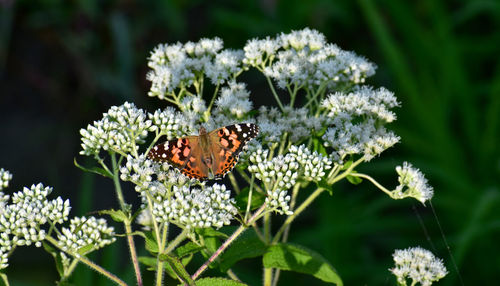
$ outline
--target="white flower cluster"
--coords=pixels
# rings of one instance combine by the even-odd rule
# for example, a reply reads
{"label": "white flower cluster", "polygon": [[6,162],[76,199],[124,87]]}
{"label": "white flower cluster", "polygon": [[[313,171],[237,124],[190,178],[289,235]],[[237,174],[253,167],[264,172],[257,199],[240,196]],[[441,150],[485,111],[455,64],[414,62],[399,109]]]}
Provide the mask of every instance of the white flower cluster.
{"label": "white flower cluster", "polygon": [[153,114],[149,114],[149,117],[152,122],[151,131],[158,131],[159,134],[164,135],[170,140],[177,137],[184,136],[191,133],[194,129],[194,124],[193,120],[189,120],[183,113],[175,111],[175,109],[171,107],[168,107],[163,110],[156,110]]}
{"label": "white flower cluster", "polygon": [[103,114],[103,118],[99,121],[95,121],[93,125],[88,125],[87,129],[80,129],[82,143],[81,145],[83,149],[80,153],[82,155],[98,155],[101,150],[123,153],[129,153],[133,151],[137,151],[138,146],[134,143],[140,144],[145,139],[152,124],[146,112],[138,108],[132,103],[127,102],[120,106],[112,106],[107,112]]}
{"label": "white flower cluster", "polygon": [[[128,155],[126,164],[120,168],[120,178],[124,181],[129,181],[136,185],[135,190],[143,195],[143,200],[144,198],[145,192],[151,189],[155,189],[156,184],[163,183],[170,185],[175,185],[180,186],[186,184],[190,179],[178,171],[171,168],[171,167],[167,162],[163,163],[158,163],[147,158],[145,154],[141,154],[138,158]],[[145,199],[142,203],[146,203]]]}
{"label": "white flower cluster", "polygon": [[[5,205],[0,216],[0,232],[8,235],[8,239],[14,244],[19,246],[24,245],[31,245],[33,242],[37,247],[41,247],[41,241],[45,239],[46,234],[45,230],[41,228],[43,224],[50,222],[53,224],[61,223],[67,220],[70,209],[69,200],[64,201],[59,197],[53,200],[47,200],[47,196],[52,192],[52,187],[45,187],[41,184],[36,185],[32,185],[31,188],[25,188],[20,192],[14,193],[12,197],[12,204]],[[6,236],[1,239],[7,239]]]}
{"label": "white flower cluster", "polygon": [[154,200],[153,211],[153,215],[159,223],[165,223],[169,222],[184,227],[189,230],[194,230],[194,228],[219,227],[230,224],[231,220],[237,212],[234,199],[231,196],[231,192],[223,185],[215,184],[212,186],[203,186],[201,189],[184,186],[179,187],[174,185],[170,192],[163,184],[158,184],[151,191]]}
{"label": "white flower cluster", "polygon": [[404,162],[402,166],[397,166],[396,171],[398,174],[398,178],[399,184],[393,192],[391,196],[396,199],[400,199],[408,197],[412,197],[424,203],[432,198],[434,193],[433,188],[429,185],[427,180],[419,169],[415,168],[408,162]]}
{"label": "white flower cluster", "polygon": [[3,169],[4,168],[0,168],[0,191],[8,187],[9,183],[9,182],[12,178],[12,174],[8,171]]}
{"label": "white flower cluster", "polygon": [[246,89],[246,85],[243,83],[239,83],[232,81],[228,83],[228,87],[221,88],[220,96],[217,100],[215,104],[216,108],[215,112],[224,112],[230,115],[236,119],[240,119],[244,117],[248,112],[252,110],[253,105],[249,98],[251,93]]}
{"label": "white flower cluster", "polygon": [[348,94],[340,93],[334,93],[324,100],[322,104],[327,111],[331,126],[326,132],[323,137],[327,146],[331,146],[341,157],[351,154],[363,154],[366,160],[369,160],[395,144],[401,139],[391,131],[386,129],[383,124],[391,122],[396,119],[395,114],[388,109],[398,106],[398,103],[392,92],[382,88],[374,91],[371,87],[362,87]]}
{"label": "white flower cluster", "polygon": [[296,158],[293,154],[280,155],[268,160],[269,150],[258,149],[250,155],[249,160],[251,163],[248,170],[255,175],[255,177],[263,182],[267,193],[266,204],[270,210],[289,215],[291,213],[289,205],[290,197],[287,193],[288,188],[289,189],[295,184],[299,174],[299,164],[296,160]]}
{"label": "white flower cluster", "polygon": [[407,285],[406,280],[411,278],[412,282],[411,285],[415,285],[419,283],[423,286],[429,286],[447,275],[447,271],[441,259],[437,258],[428,250],[418,247],[415,247],[402,250],[396,250],[393,255],[393,258],[396,265],[390,270],[397,278],[399,285]]}
{"label": "white flower cluster", "polygon": [[98,219],[94,217],[74,217],[70,222],[69,228],[64,227],[58,235],[59,245],[64,251],[68,250],[73,252],[77,252],[81,249],[85,247],[85,253],[79,253],[83,255],[92,251],[103,247],[112,243],[117,239],[114,236],[114,228],[107,225],[106,219]]}
{"label": "white flower cluster", "polygon": [[15,246],[9,236],[6,232],[2,232],[1,234],[0,232],[0,270],[8,267],[8,256],[13,247],[15,247]]}
{"label": "white flower cluster", "polygon": [[167,95],[173,92],[178,88],[185,88],[189,87],[199,80],[204,75],[208,77],[214,85],[223,83],[233,78],[243,69],[242,65],[243,51],[239,50],[222,50],[223,46],[222,40],[218,38],[212,39],[202,39],[197,43],[189,42],[185,43],[167,44],[157,46],[151,54],[148,65],[152,70],[147,74],[147,79],[151,81],[152,85],[148,94],[151,96],[156,96],[163,100]]}
{"label": "white flower cluster", "polygon": [[292,145],[289,150],[290,154],[295,157],[296,161],[300,164],[300,168],[301,176],[305,179],[311,181],[320,181],[325,175],[326,170],[331,169],[332,160],[327,157],[317,153],[316,151],[312,152],[304,145],[298,146]]}
{"label": "white flower cluster", "polygon": [[147,158],[145,154],[141,154],[138,159],[128,154],[126,164],[120,168],[120,176],[121,180],[126,181],[130,181],[136,185],[136,191],[139,191],[143,189],[147,188],[152,181],[154,175],[160,172],[159,167],[160,165],[156,164],[151,160]]}
{"label": "white flower cluster", "polygon": [[373,75],[375,71],[375,66],[363,58],[358,56],[351,52],[344,51],[332,44],[327,44],[324,35],[315,30],[306,28],[302,30],[292,32],[287,34],[283,33],[274,39],[268,38],[261,40],[254,39],[247,42],[244,48],[245,54],[243,63],[262,69],[266,75],[275,80],[280,88],[284,88],[291,84],[312,90],[324,84],[328,88],[335,88],[341,86],[363,83],[366,77]]}
{"label": "white flower cluster", "polygon": [[264,39],[255,39],[249,40],[246,44],[244,48],[244,55],[243,62],[244,64],[262,69],[266,66],[268,62],[274,58],[276,52],[280,47],[278,41],[268,36]]}
{"label": "white flower cluster", "polygon": [[289,140],[293,143],[298,143],[305,139],[309,138],[316,132],[322,129],[327,119],[325,116],[321,115],[316,116],[310,115],[307,108],[299,108],[295,109],[290,107],[285,107],[283,111],[279,111],[278,108],[262,106],[259,110],[259,115],[257,119],[257,124],[259,125],[260,135],[263,141],[269,144],[281,142],[282,136],[285,132],[289,135]]}

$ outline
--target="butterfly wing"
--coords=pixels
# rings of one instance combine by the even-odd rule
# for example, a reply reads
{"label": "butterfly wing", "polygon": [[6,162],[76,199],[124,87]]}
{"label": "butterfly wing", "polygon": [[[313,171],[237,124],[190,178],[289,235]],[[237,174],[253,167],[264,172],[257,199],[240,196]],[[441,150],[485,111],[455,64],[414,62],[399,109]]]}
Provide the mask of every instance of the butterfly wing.
{"label": "butterfly wing", "polygon": [[164,143],[154,146],[148,154],[148,157],[153,160],[162,162],[166,161],[181,171],[185,175],[191,178],[195,178],[199,180],[206,180],[208,177],[208,169],[205,165],[201,163],[202,151],[199,145],[199,136],[188,136],[186,137],[180,138],[164,142]]}
{"label": "butterfly wing", "polygon": [[237,162],[239,154],[247,143],[249,141],[257,136],[259,130],[257,125],[250,123],[242,123],[240,124],[236,124],[223,127],[212,131],[208,134],[212,145],[212,150],[211,151],[214,156],[214,176],[217,178],[221,178],[234,167]]}

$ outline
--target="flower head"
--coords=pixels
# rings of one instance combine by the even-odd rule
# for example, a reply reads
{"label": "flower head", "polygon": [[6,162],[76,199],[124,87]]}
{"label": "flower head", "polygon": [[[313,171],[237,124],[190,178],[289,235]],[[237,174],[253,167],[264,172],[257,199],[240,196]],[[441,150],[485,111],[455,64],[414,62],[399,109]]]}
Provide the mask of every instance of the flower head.
{"label": "flower head", "polygon": [[342,157],[349,154],[363,154],[366,160],[369,160],[383,151],[397,143],[400,138],[391,131],[387,130],[383,125],[396,119],[395,114],[390,109],[399,105],[393,94],[385,89],[374,90],[369,87],[361,87],[347,94],[338,92],[330,95],[323,101],[322,105],[325,109],[331,125],[327,130],[323,137],[327,146],[331,146]]}
{"label": "flower head", "polygon": [[413,286],[419,283],[423,286],[430,286],[434,282],[439,280],[447,275],[447,271],[441,259],[437,258],[428,250],[418,247],[415,247],[402,250],[396,250],[393,255],[393,258],[396,266],[390,270],[397,278],[399,284],[406,285],[406,280],[411,278]]}
{"label": "flower head", "polygon": [[304,145],[298,146],[292,145],[289,150],[290,154],[295,157],[296,161],[300,164],[299,172],[300,170],[301,175],[305,180],[314,181],[320,181],[325,175],[327,170],[331,168],[332,163],[331,159],[316,152],[312,152]]}
{"label": "flower head", "polygon": [[402,166],[397,166],[395,171],[399,174],[398,180],[400,184],[396,188],[393,192],[392,195],[393,198],[400,199],[407,197],[412,197],[424,203],[432,198],[434,193],[433,188],[429,185],[427,180],[419,169],[415,168],[408,162],[404,162]]}
{"label": "flower head", "polygon": [[12,174],[8,171],[3,169],[4,168],[0,168],[0,191],[8,187],[9,183],[9,182],[12,178]]}
{"label": "flower head", "polygon": [[81,155],[98,155],[101,150],[115,152],[125,154],[137,151],[137,144],[143,143],[150,129],[152,122],[145,111],[139,109],[132,103],[127,102],[120,106],[112,106],[107,112],[103,114],[103,118],[92,125],[89,124],[87,128],[80,130],[82,145]]}
{"label": "flower head", "polygon": [[85,253],[101,248],[112,243],[116,240],[114,236],[114,228],[108,226],[105,219],[98,219],[94,217],[76,217],[70,220],[69,228],[63,227],[58,237],[60,247],[64,250],[69,250],[73,252],[77,252],[84,247],[89,248]]}
{"label": "flower head", "polygon": [[41,184],[37,185],[32,185],[31,188],[24,188],[23,191],[14,193],[12,197],[12,203],[5,205],[3,211],[0,215],[0,232],[8,234],[10,239],[17,245],[29,245],[33,243],[39,248],[41,245],[41,241],[45,239],[46,231],[40,227],[50,221],[52,225],[64,222],[68,217],[70,209],[69,200],[64,201],[59,197],[53,200],[48,200],[47,197],[52,191],[52,187],[45,187]]}
{"label": "flower head", "polygon": [[224,225],[228,225],[233,217],[237,212],[234,199],[230,198],[230,191],[223,185],[215,184],[211,186],[202,186],[202,188],[191,188],[187,186],[178,187],[174,185],[171,189],[167,189],[163,184],[157,184],[150,190],[150,194],[154,200],[153,207],[153,215],[158,222],[164,223],[168,222],[176,224],[192,231],[196,228],[214,227],[218,228]]}

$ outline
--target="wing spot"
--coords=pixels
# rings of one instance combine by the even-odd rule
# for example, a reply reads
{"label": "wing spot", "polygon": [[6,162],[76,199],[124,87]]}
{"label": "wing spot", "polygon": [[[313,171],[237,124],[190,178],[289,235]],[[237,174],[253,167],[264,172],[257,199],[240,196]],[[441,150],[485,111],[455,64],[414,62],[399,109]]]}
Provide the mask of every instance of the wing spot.
{"label": "wing spot", "polygon": [[166,153],[162,154],[162,158],[166,158],[168,156],[165,154]]}
{"label": "wing spot", "polygon": [[221,138],[220,142],[222,146],[227,147],[229,146],[229,143],[226,139],[222,138]]}

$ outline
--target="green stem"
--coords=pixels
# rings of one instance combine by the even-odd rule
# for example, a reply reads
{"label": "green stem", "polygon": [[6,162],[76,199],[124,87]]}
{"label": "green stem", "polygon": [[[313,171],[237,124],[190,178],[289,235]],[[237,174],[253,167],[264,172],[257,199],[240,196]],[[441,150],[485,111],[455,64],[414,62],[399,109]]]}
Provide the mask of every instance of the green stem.
{"label": "green stem", "polygon": [[74,253],[68,250],[64,250],[59,246],[58,241],[54,238],[50,236],[46,236],[45,239],[51,243],[53,245],[62,251],[70,255],[79,261],[85,264],[97,272],[103,275],[113,281],[118,285],[127,286],[127,284],[116,276],[100,266],[91,261],[84,256],[79,254]]}
{"label": "green stem", "polygon": [[[271,220],[270,213],[266,212],[264,216],[264,236],[266,244],[269,244],[271,241]],[[264,268],[264,286],[271,286],[272,282],[273,274],[272,276],[273,270],[273,268]]]}
{"label": "green stem", "polygon": [[353,176],[363,178],[368,180],[381,190],[387,194],[392,197],[392,192],[387,189],[384,187],[374,179],[368,175],[360,173],[352,173],[349,175]]}
{"label": "green stem", "polygon": [[285,110],[284,109],[283,105],[280,100],[278,95],[275,90],[271,80],[267,75],[266,78],[266,79],[269,85],[273,95],[274,95],[276,101],[281,111]]}
{"label": "green stem", "polygon": [[236,179],[231,171],[228,175],[228,176],[236,194],[239,194],[240,193],[240,189]]}
{"label": "green stem", "polygon": [[162,252],[166,254],[168,254],[169,253],[183,241],[184,241],[187,236],[187,235],[189,232],[188,230],[184,229],[176,238],[169,243],[167,248]]}
{"label": "green stem", "polygon": [[[125,231],[127,236],[127,241],[129,248],[130,254],[134,268],[135,273],[138,286],[143,286],[142,280],[142,276],[141,276],[139,264],[136,251],[135,245],[132,234],[132,230],[131,225],[129,220],[123,222],[125,227]],[[128,212],[121,187],[119,179],[119,175],[118,173],[119,167],[116,160],[116,156],[113,152],[111,155],[113,172],[113,179],[118,200],[122,211],[128,214]]]}
{"label": "green stem", "polygon": [[252,174],[251,180],[250,184],[248,197],[246,210],[245,212],[244,221],[246,221],[250,212],[252,196],[253,192],[254,179],[254,175]]}
{"label": "green stem", "polygon": [[241,225],[212,255],[192,276],[193,281],[200,276],[208,267],[208,265],[214,261],[233,241],[247,229],[249,225],[251,225],[258,219],[259,219],[267,204],[263,204],[252,216],[246,223]]}
{"label": "green stem", "polygon": [[313,202],[325,189],[324,189],[320,187],[311,194],[294,212],[292,215],[287,218],[274,237],[271,243],[271,244],[275,244],[279,241],[281,236],[289,224],[291,224],[295,218]]}

